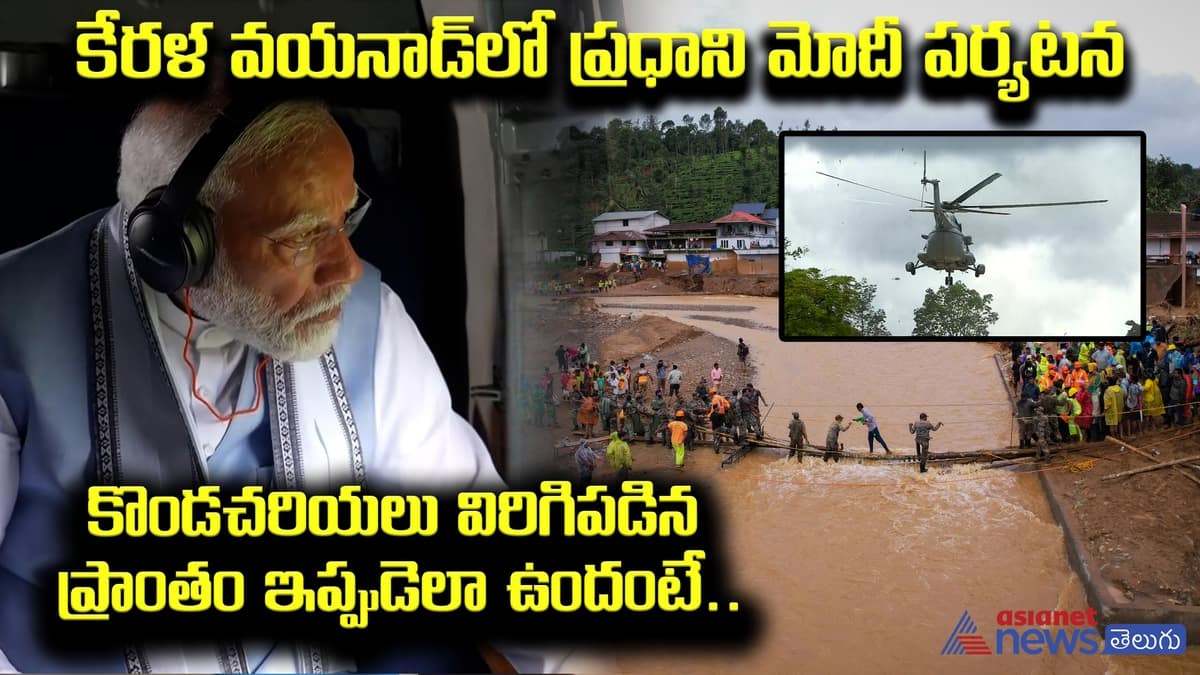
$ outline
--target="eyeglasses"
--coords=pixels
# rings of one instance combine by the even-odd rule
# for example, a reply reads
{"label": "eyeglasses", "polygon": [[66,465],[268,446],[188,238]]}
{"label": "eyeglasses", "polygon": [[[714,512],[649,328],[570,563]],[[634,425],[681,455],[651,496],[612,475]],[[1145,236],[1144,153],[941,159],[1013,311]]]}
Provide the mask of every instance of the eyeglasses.
{"label": "eyeglasses", "polygon": [[292,262],[294,266],[303,267],[312,263],[322,246],[343,233],[348,237],[352,236],[364,218],[372,200],[360,187],[356,186],[356,200],[354,206],[346,213],[343,226],[335,228],[322,227],[314,229],[299,236],[279,239],[264,235],[259,235],[275,244],[290,249],[293,253]]}

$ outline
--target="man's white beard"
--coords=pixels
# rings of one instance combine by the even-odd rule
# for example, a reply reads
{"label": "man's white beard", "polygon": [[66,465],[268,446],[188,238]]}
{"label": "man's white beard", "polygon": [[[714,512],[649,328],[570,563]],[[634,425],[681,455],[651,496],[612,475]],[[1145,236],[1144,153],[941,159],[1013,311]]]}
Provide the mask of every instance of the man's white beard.
{"label": "man's white beard", "polygon": [[278,360],[288,362],[314,360],[331,348],[338,331],[341,319],[323,322],[311,322],[298,329],[300,323],[343,304],[350,292],[349,286],[342,286],[322,299],[281,314],[269,297],[243,283],[223,252],[218,252],[212,268],[204,281],[191,290],[191,302],[197,314],[226,330],[237,339]]}

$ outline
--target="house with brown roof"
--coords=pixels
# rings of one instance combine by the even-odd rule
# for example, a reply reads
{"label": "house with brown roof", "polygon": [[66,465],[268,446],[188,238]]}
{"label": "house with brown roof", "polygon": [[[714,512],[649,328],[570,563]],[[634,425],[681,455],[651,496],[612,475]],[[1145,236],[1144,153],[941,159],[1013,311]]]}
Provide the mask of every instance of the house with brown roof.
{"label": "house with brown roof", "polygon": [[646,233],[650,258],[664,258],[668,251],[705,251],[713,249],[716,245],[717,226],[711,223],[675,223],[648,229]]}
{"label": "house with brown roof", "polygon": [[717,248],[741,250],[748,249],[778,249],[778,226],[763,219],[743,211],[736,210],[711,222],[717,226]]}

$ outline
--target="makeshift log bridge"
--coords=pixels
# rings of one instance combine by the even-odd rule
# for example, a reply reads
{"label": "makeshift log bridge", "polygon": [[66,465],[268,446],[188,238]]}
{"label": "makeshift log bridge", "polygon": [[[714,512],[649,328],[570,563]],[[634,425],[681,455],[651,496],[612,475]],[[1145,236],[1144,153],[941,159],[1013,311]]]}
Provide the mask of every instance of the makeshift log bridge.
{"label": "makeshift log bridge", "polygon": [[[1005,461],[1036,457],[1037,449],[1006,450],[991,451],[929,452],[927,463],[965,463]],[[722,444],[725,455],[721,465],[725,467],[735,463],[757,448],[769,448],[791,451],[789,442],[765,436],[761,439],[752,436],[738,440],[727,434],[722,434]],[[841,459],[852,461],[856,460],[885,463],[915,463],[919,461],[916,454],[894,452],[890,454],[880,451],[875,453],[847,451],[839,449],[834,451]],[[802,454],[815,457],[823,457],[827,449],[822,445],[808,444],[799,449]],[[707,436],[711,437],[711,430],[703,429]]]}
{"label": "makeshift log bridge", "polygon": [[[1037,449],[1005,449],[992,451],[930,452],[927,462],[932,463],[980,463],[1003,462],[1036,457]],[[735,440],[732,435],[722,432],[718,432],[722,439],[721,448],[717,452],[725,454],[720,465],[727,468],[758,448],[769,448],[779,450],[791,450],[789,442],[765,436],[761,439],[752,436]],[[882,451],[874,453],[839,450],[835,450],[840,460],[903,464],[909,464],[919,462],[916,454],[894,452],[890,454]],[[701,452],[712,449],[712,430],[704,427],[698,427],[693,447],[694,452]],[[573,451],[583,439],[578,437],[571,441],[569,437],[560,440],[555,446],[556,452]],[[827,451],[823,445],[808,444],[799,450],[802,454],[814,457],[823,457]],[[607,435],[586,439],[589,445],[601,448],[612,439]],[[1061,448],[1051,448],[1052,454],[1059,454]]]}

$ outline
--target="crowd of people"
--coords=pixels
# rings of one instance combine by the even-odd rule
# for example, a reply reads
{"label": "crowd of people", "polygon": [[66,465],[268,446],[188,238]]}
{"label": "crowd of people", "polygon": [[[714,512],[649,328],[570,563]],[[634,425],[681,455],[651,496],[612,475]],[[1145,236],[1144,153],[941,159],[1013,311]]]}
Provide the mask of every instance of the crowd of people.
{"label": "crowd of people", "polygon": [[641,281],[644,270],[666,270],[665,261],[633,259],[618,264],[614,263],[607,265],[609,276],[594,282],[588,282],[583,275],[578,276],[576,280],[561,279],[557,276],[550,280],[530,281],[531,289],[543,296],[555,295],[559,296],[580,293],[602,293],[610,291],[618,286],[618,282],[615,276],[616,272],[627,272],[632,273],[634,282]]}
{"label": "crowd of people", "polygon": [[[1123,342],[1060,342],[1055,349],[1040,343],[1011,342],[1012,372],[1021,448],[1036,448],[1039,458],[1049,459],[1051,446],[1133,436],[1150,430],[1191,424],[1200,404],[1200,354],[1176,337],[1169,339],[1165,327],[1155,320],[1142,340]],[[600,432],[611,436],[608,455],[617,473],[626,474],[633,465],[627,444],[638,439],[675,449],[675,466],[681,470],[702,429],[712,437],[714,453],[725,443],[739,444],[751,434],[762,440],[764,394],[748,381],[729,386],[730,379],[717,361],[690,393],[683,390],[685,375],[679,364],[659,360],[655,365],[612,360],[603,366],[584,342],[577,347],[560,345],[556,351],[557,373],[546,367],[537,383],[524,381],[522,402],[527,424],[558,427],[557,407],[569,406],[571,428],[584,437],[576,457],[581,478],[589,478],[595,459],[582,448]],[[923,414],[908,426],[915,438],[922,472],[926,471],[931,432],[941,428]],[[853,420],[867,427],[868,451],[873,453],[877,440],[884,453],[892,454],[871,411],[858,403],[859,416]],[[837,461],[842,453],[838,437],[851,426],[839,414],[828,427],[823,459]],[[788,427],[791,456],[801,459],[809,443],[807,429],[796,412]],[[739,338],[736,353],[743,373],[747,370],[748,345]]]}
{"label": "crowd of people", "polygon": [[[589,480],[597,458],[583,448],[587,441],[608,433],[610,439],[608,456],[617,472],[627,471],[632,464],[623,444],[636,440],[661,444],[674,450],[676,468],[682,470],[688,452],[695,449],[699,431],[718,431],[713,436],[713,451],[719,453],[723,442],[738,444],[752,433],[761,440],[763,409],[767,402],[762,392],[749,382],[732,383],[717,361],[706,376],[699,377],[693,390],[684,391],[685,373],[679,364],[659,360],[649,367],[646,362],[631,363],[629,359],[611,360],[604,366],[585,342],[577,346],[559,345],[555,351],[556,371],[546,366],[537,381],[523,380],[521,387],[525,423],[540,427],[559,427],[558,407],[568,408],[571,427],[584,438],[575,455],[581,480]],[[748,371],[749,346],[741,339],[737,346],[740,375]]]}
{"label": "crowd of people", "polygon": [[1159,428],[1190,424],[1200,403],[1200,357],[1177,337],[1169,339],[1165,328],[1155,319],[1143,340],[1126,342],[1061,342],[1054,352],[1037,343],[1011,343],[1013,384],[1018,400],[1016,413],[1020,428],[1020,448],[1037,448],[1039,457],[1049,458],[1049,445],[1103,440],[1107,436],[1122,438]]}

